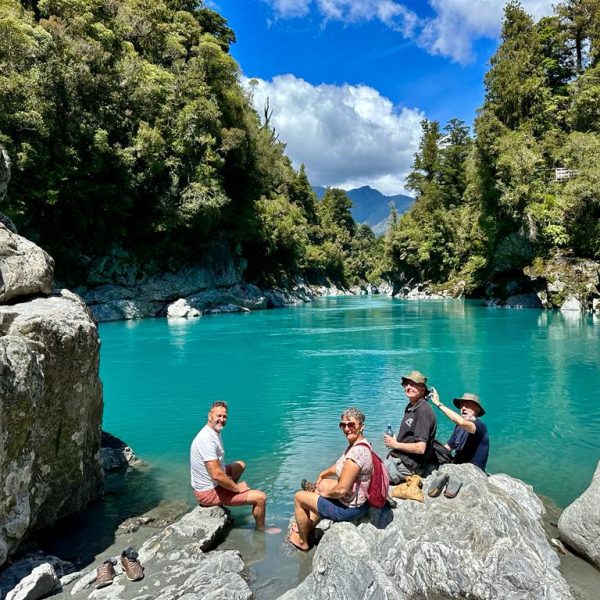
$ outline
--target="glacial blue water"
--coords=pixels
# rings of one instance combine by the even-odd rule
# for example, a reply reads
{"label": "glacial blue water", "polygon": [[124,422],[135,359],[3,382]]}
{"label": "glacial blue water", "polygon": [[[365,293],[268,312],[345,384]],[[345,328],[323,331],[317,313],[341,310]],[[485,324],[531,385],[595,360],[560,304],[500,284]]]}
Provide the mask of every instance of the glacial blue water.
{"label": "glacial blue water", "polygon": [[[129,443],[140,457],[152,465],[151,476],[138,483],[140,493],[157,498],[192,500],[189,485],[189,446],[196,432],[205,424],[207,409],[214,399],[226,399],[230,406],[229,421],[223,433],[227,460],[242,459],[249,464],[244,478],[253,487],[265,490],[269,497],[269,521],[284,526],[292,512],[293,494],[303,477],[313,478],[321,469],[335,461],[345,445],[337,426],[341,410],[349,405],[361,408],[367,416],[366,432],[377,450],[383,453],[382,434],[389,421],[397,430],[405,402],[399,376],[415,368],[425,373],[446,403],[466,391],[480,393],[492,442],[488,470],[492,473],[504,472],[522,479],[560,506],[566,506],[587,487],[600,455],[600,320],[590,315],[492,308],[474,300],[406,301],[376,297],[319,299],[310,305],[242,314],[206,316],[196,320],[170,321],[161,319],[101,324],[101,374],[104,384],[105,406],[103,428]],[[438,439],[445,441],[453,428],[451,422],[438,412]],[[248,525],[249,511],[240,509],[238,523],[241,529]],[[278,552],[274,545],[265,554]]]}

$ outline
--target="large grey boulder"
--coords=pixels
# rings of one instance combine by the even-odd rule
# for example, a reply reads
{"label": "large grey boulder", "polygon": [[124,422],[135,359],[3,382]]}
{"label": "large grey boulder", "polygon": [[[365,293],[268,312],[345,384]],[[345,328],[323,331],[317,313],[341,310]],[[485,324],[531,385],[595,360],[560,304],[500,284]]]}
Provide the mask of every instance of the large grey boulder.
{"label": "large grey boulder", "polygon": [[6,302],[16,298],[38,294],[48,294],[52,291],[54,271],[54,261],[49,255],[35,244],[9,230],[4,224],[0,223],[0,303]]}
{"label": "large grey boulder", "polygon": [[37,600],[51,593],[60,586],[59,579],[52,565],[48,563],[44,563],[35,567],[29,575],[19,582],[17,586],[10,591],[6,596],[6,600]]}
{"label": "large grey boulder", "polygon": [[70,594],[75,600],[86,598],[101,598],[107,600],[131,600],[135,598],[151,598],[157,600],[174,600],[180,598],[188,600],[220,600],[225,598],[235,600],[249,600],[254,597],[246,581],[248,573],[239,553],[235,551],[209,551],[230,522],[230,517],[221,507],[205,508],[198,507],[178,521],[144,543],[139,551],[139,559],[145,570],[145,578],[138,582],[129,582],[125,578],[118,563],[116,567],[117,576],[109,587],[93,592],[95,569],[82,575],[72,588]]}
{"label": "large grey boulder", "polygon": [[59,294],[22,303],[0,306],[0,482],[0,565],[30,531],[53,523],[58,519],[83,509],[89,501],[99,495],[102,485],[100,464],[98,459],[102,410],[102,387],[98,376],[99,356],[99,342],[97,329],[85,305],[77,296],[65,290]]}
{"label": "large grey boulder", "polygon": [[[546,539],[542,524],[543,505],[530,487],[506,475],[487,476],[472,465],[445,465],[441,470],[461,477],[465,484],[455,499],[425,497],[425,503],[401,500],[395,510],[371,511],[370,519],[356,526],[351,523],[334,523],[324,535],[314,555],[312,573],[296,588],[280,597],[286,600],[324,599],[353,600],[363,599],[412,600],[418,598],[453,599],[457,598],[519,600],[572,600],[572,594],[558,570],[559,558]],[[425,482],[425,492],[431,482],[431,477]]]}
{"label": "large grey boulder", "polygon": [[558,523],[560,537],[566,544],[598,568],[600,568],[600,461],[597,466],[590,485],[585,492],[563,511]]}
{"label": "large grey boulder", "polygon": [[[68,577],[74,570],[73,564],[51,555],[46,555],[41,552],[25,555],[0,571],[0,598],[10,597],[10,592],[15,592],[15,590],[20,590],[26,593],[30,587],[37,590],[44,589],[31,584],[40,579],[49,581],[42,573],[54,573],[56,579],[51,575],[53,581],[52,588],[53,589],[58,587],[58,578]],[[46,568],[37,570],[41,565],[47,565],[52,567],[52,571]],[[33,577],[29,577],[35,572],[37,574]]]}

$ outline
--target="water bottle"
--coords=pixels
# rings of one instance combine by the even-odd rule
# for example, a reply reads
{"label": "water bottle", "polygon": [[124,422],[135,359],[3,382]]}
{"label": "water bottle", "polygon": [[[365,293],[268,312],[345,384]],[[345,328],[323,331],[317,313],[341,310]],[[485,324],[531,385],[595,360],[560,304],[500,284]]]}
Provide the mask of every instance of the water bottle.
{"label": "water bottle", "polygon": [[386,433],[386,435],[393,437],[394,437],[394,434],[391,423],[388,423]]}

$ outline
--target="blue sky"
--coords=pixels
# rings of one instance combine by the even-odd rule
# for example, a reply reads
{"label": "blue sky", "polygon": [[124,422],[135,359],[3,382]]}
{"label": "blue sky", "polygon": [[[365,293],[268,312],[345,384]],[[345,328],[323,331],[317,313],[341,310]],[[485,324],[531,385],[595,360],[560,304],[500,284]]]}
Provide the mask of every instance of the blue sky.
{"label": "blue sky", "polygon": [[[491,0],[212,0],[207,3],[222,14],[236,33],[237,42],[230,51],[240,65],[244,77],[256,80],[251,87],[256,108],[261,113],[267,98],[273,111],[272,120],[295,165],[305,164],[312,183],[316,185],[336,185],[346,189],[368,184],[387,194],[402,193],[405,176],[410,168],[420,135],[419,121],[424,117],[440,121],[442,126],[454,116],[471,124],[484,96],[483,78],[497,43],[503,3]],[[551,3],[544,0],[522,0],[522,6],[536,17],[551,13]]]}

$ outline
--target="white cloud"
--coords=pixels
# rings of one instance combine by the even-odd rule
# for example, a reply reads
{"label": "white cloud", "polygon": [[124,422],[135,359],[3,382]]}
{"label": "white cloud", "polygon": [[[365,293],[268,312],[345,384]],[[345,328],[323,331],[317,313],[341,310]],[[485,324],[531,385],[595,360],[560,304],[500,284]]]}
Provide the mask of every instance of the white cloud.
{"label": "white cloud", "polygon": [[[262,0],[271,5],[278,18],[302,17],[307,15],[311,8],[315,8],[325,21],[339,21],[345,23],[354,23],[377,20],[413,40],[430,53],[448,57],[459,63],[467,63],[473,59],[473,44],[476,39],[484,37],[493,38],[500,33],[504,2],[497,0],[427,0],[434,13],[433,17],[420,16],[397,0]],[[552,14],[552,0],[521,0],[521,6],[536,18]]]}
{"label": "white cloud", "polygon": [[320,11],[326,19],[342,21],[348,23],[353,23],[364,21],[378,20],[395,30],[401,31],[406,37],[411,36],[418,21],[417,15],[402,4],[393,0],[315,0]]}
{"label": "white cloud", "polygon": [[304,17],[309,11],[312,0],[262,0],[272,6],[277,16],[281,18],[285,18]]}
{"label": "white cloud", "polygon": [[395,194],[403,192],[405,176],[409,172],[421,135],[420,121],[425,117],[421,111],[397,106],[374,89],[363,85],[354,86],[314,85],[292,75],[281,75],[270,81],[254,80],[253,93],[255,109],[262,115],[267,97],[273,113],[271,123],[287,146],[287,152],[296,167],[304,163],[312,185],[330,185],[348,189],[364,185],[370,185],[386,194]]}
{"label": "white cloud", "polygon": [[[504,8],[504,4],[495,0],[428,0],[436,13],[435,18],[422,21],[422,29],[417,41],[423,47],[430,53],[449,57],[460,63],[467,63],[473,59],[473,51],[472,46],[475,39],[483,37],[492,38],[496,37],[500,32]],[[541,0],[525,0],[521,2],[524,9],[536,18],[552,14],[552,2]]]}

